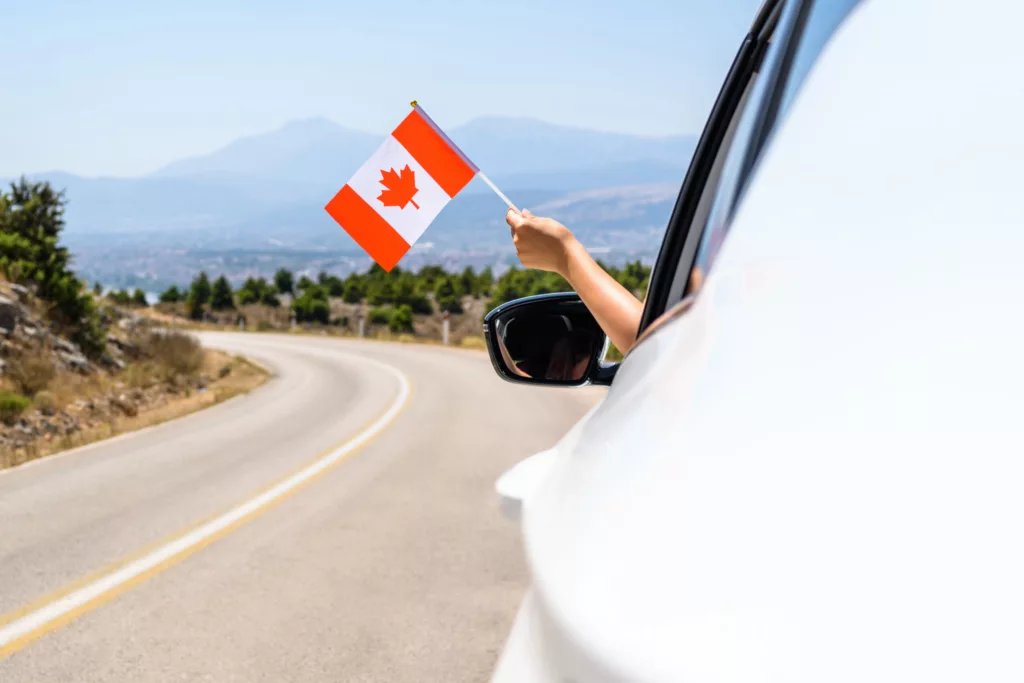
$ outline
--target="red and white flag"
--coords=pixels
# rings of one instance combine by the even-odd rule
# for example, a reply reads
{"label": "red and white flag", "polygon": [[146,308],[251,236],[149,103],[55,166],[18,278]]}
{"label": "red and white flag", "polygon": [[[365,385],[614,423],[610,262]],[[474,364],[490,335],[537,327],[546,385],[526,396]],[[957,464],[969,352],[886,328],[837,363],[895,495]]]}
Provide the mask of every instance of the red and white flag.
{"label": "red and white flag", "polygon": [[390,271],[423,233],[450,200],[469,183],[479,170],[443,132],[415,102],[413,111],[404,119],[382,145],[324,208],[356,242],[386,271]]}

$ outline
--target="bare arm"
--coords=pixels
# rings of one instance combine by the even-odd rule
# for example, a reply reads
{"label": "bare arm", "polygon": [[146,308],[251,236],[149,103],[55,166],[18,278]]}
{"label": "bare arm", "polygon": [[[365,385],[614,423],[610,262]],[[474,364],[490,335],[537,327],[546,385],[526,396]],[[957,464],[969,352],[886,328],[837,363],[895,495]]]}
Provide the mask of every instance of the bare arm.
{"label": "bare arm", "polygon": [[510,210],[507,215],[507,221],[512,229],[518,256],[525,266],[555,272],[563,276],[579,295],[601,327],[620,351],[626,354],[635,342],[643,307],[639,300],[600,267],[566,227],[551,219],[536,217],[525,210],[521,215]]}

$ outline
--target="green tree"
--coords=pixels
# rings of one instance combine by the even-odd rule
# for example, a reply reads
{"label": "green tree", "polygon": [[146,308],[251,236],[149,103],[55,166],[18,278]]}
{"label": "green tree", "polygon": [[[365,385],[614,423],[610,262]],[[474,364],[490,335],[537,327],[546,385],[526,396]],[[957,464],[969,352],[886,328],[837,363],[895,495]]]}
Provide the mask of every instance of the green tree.
{"label": "green tree", "polygon": [[298,281],[296,286],[299,292],[303,292],[307,289],[317,284],[307,276],[303,274]]}
{"label": "green tree", "polygon": [[434,292],[435,300],[440,310],[451,313],[463,313],[460,297],[451,278],[446,275],[438,280]]}
{"label": "green tree", "polygon": [[101,297],[103,293],[103,289],[102,284],[98,281],[96,281],[93,286],[93,293],[95,297]]}
{"label": "green tree", "polygon": [[471,266],[467,266],[458,277],[455,287],[460,296],[472,296],[475,298],[480,295],[480,283],[478,277]]}
{"label": "green tree", "polygon": [[141,288],[136,288],[133,293],[131,297],[131,305],[141,307],[148,307],[148,301],[145,293]]}
{"label": "green tree", "polygon": [[182,295],[178,288],[174,285],[172,285],[162,293],[159,298],[160,302],[165,303],[176,303],[182,300]]}
{"label": "green tree", "polygon": [[344,289],[344,283],[340,278],[325,271],[321,271],[318,275],[317,283],[327,291],[330,297],[342,297]]}
{"label": "green tree", "polygon": [[278,292],[284,294],[294,294],[294,276],[292,272],[282,267],[277,270],[274,276],[274,284]]}
{"label": "green tree", "polygon": [[327,290],[319,285],[313,284],[303,290],[302,294],[293,301],[292,306],[297,322],[317,322],[325,325],[329,323],[330,310]]}
{"label": "green tree", "polygon": [[430,302],[421,292],[418,285],[416,277],[410,272],[402,272],[395,280],[395,294],[394,301],[396,305],[407,305],[414,313],[427,314],[432,313],[433,309]]}
{"label": "green tree", "polygon": [[197,277],[192,281],[190,289],[190,298],[197,304],[201,306],[206,305],[210,300],[212,293],[212,288],[206,271],[201,271]]}
{"label": "green tree", "polygon": [[186,303],[189,315],[193,319],[198,320],[203,318],[205,307],[209,302],[212,292],[212,288],[210,284],[208,276],[205,271],[201,271],[197,277],[192,281]]}
{"label": "green tree", "polygon": [[395,290],[392,282],[390,278],[374,278],[369,281],[366,292],[367,300],[370,305],[375,306],[386,305],[394,303],[395,299]]}
{"label": "green tree", "polygon": [[357,281],[349,280],[345,283],[342,295],[343,300],[347,303],[353,304],[358,303],[364,298],[365,294]]}
{"label": "green tree", "polygon": [[226,310],[235,308],[233,293],[231,286],[225,275],[221,274],[215,281],[212,287],[210,305],[213,310]]}
{"label": "green tree", "polygon": [[492,268],[488,266],[482,270],[477,279],[477,289],[478,295],[484,296],[488,296],[492,293],[492,289],[494,285],[494,278]]}
{"label": "green tree", "polygon": [[261,304],[277,308],[280,304],[275,286],[269,284],[264,277],[256,278],[249,276],[237,292],[238,304],[241,305]]}
{"label": "green tree", "polygon": [[416,276],[420,285],[424,291],[428,291],[433,290],[438,280],[448,275],[441,265],[424,265],[418,272]]}
{"label": "green tree", "polygon": [[413,332],[413,312],[411,307],[403,304],[397,307],[392,313],[388,325],[389,329],[392,333]]}
{"label": "green tree", "polygon": [[66,247],[60,246],[59,241],[64,225],[65,195],[45,182],[31,183],[23,177],[18,181],[11,183],[9,191],[0,193],[0,268],[9,280],[19,283],[36,285],[36,294],[47,304],[49,317],[61,328],[89,355],[98,355],[105,348],[105,333],[100,324],[94,298],[70,268],[70,256]]}

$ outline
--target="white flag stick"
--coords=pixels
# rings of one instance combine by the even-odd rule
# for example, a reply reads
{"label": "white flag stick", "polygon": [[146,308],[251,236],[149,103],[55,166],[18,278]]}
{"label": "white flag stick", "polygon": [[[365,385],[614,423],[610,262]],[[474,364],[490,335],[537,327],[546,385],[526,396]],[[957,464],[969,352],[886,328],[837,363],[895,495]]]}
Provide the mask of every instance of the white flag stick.
{"label": "white flag stick", "polygon": [[498,197],[504,201],[508,207],[517,213],[520,213],[517,207],[505,196],[483,172],[478,172],[478,176],[498,195]]}

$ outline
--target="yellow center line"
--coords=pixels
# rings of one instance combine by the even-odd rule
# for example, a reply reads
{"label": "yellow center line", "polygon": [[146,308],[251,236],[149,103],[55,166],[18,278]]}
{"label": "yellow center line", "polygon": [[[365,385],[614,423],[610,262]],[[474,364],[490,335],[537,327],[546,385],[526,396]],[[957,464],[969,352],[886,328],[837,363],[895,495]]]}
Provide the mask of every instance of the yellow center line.
{"label": "yellow center line", "polygon": [[6,615],[0,615],[0,660],[21,649],[31,642],[101,605],[235,530],[286,498],[368,445],[391,424],[410,403],[413,385],[406,375],[392,366],[373,360],[360,358],[360,362],[369,362],[383,367],[399,381],[399,392],[389,407],[352,437],[348,438],[286,476],[224,512],[213,515],[109,566],[72,583]]}

